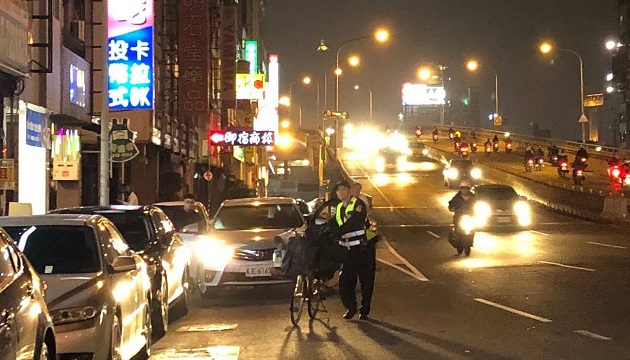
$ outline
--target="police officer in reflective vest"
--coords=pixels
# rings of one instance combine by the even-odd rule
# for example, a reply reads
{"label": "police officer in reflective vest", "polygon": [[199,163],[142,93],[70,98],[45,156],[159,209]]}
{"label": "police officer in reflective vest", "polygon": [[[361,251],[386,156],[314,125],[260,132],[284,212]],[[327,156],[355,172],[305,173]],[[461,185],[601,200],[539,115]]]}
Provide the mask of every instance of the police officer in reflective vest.
{"label": "police officer in reflective vest", "polygon": [[360,313],[360,319],[367,320],[369,315],[374,282],[374,261],[368,248],[365,224],[367,215],[367,205],[361,200],[350,195],[350,185],[348,181],[342,181],[336,184],[335,189],[337,196],[341,201],[337,206],[335,218],[331,219],[330,223],[333,235],[340,238],[339,244],[348,249],[343,262],[343,266],[339,281],[339,290],[342,301],[347,310],[343,317],[351,320],[357,313],[357,307],[355,290],[358,277],[361,285],[362,299]]}

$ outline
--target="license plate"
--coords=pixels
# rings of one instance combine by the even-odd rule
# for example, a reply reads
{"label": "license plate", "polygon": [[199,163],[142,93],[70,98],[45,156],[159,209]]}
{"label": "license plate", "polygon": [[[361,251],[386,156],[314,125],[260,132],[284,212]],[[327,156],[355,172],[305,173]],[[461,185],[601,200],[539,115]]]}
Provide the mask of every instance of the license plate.
{"label": "license plate", "polygon": [[251,266],[246,268],[245,276],[249,277],[258,277],[271,276],[271,271],[272,265],[263,265],[259,266]]}
{"label": "license plate", "polygon": [[499,223],[510,223],[511,221],[512,220],[508,217],[499,217],[498,220]]}

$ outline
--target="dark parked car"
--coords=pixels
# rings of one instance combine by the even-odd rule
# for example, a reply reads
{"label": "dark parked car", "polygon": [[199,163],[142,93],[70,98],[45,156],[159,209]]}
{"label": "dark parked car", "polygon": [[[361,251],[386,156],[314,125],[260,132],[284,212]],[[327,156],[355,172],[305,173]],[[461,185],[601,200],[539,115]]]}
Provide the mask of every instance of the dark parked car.
{"label": "dark parked car", "polygon": [[55,345],[55,335],[51,318],[44,300],[44,284],[24,255],[20,253],[7,233],[0,229],[0,360],[21,358],[48,360],[56,359]]}
{"label": "dark parked car", "polygon": [[173,311],[184,316],[188,311],[188,298],[189,290],[188,281],[190,253],[180,237],[171,221],[162,210],[155,206],[113,206],[104,207],[83,207],[60,209],[52,213],[79,214],[98,214],[106,217],[117,227],[132,250],[142,256],[148,265],[153,297],[152,308],[152,320],[154,332],[159,336],[163,335],[168,329],[169,312]]}

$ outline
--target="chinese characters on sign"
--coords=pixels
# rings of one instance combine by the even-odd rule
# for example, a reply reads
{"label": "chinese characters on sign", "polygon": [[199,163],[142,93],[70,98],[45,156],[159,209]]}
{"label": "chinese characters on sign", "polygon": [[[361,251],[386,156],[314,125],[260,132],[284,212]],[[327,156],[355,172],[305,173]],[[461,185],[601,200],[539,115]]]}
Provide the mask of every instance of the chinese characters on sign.
{"label": "chinese characters on sign", "polygon": [[208,98],[209,81],[208,66],[209,33],[208,29],[209,17],[208,1],[202,0],[181,0],[179,4],[179,46],[178,50],[180,78],[179,83],[179,98],[178,103],[180,116],[186,124],[195,125],[202,121],[207,121],[209,115]]}
{"label": "chinese characters on sign", "polygon": [[140,153],[134,141],[134,136],[132,131],[128,127],[128,119],[113,119],[112,126],[110,133],[110,140],[111,162],[125,162],[131,160]]}
{"label": "chinese characters on sign", "polygon": [[153,2],[149,0],[108,0],[108,70],[109,80],[108,84],[109,106],[111,110],[153,110],[153,95],[154,91],[153,72]]}
{"label": "chinese characters on sign", "polygon": [[217,146],[225,145],[234,146],[270,146],[275,144],[275,133],[272,131],[258,131],[250,129],[229,129],[224,131],[220,130],[212,130],[209,134],[209,139],[210,145]]}
{"label": "chinese characters on sign", "polygon": [[222,121],[227,121],[228,117],[228,109],[236,109],[236,56],[237,34],[237,7],[233,5],[226,5],[221,7],[220,11],[221,17],[221,85]]}

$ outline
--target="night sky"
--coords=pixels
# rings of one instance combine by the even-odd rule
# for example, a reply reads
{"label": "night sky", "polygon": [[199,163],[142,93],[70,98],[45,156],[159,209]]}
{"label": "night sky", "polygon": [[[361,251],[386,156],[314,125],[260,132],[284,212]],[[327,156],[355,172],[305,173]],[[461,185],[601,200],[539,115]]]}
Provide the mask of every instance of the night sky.
{"label": "night sky", "polygon": [[[551,129],[554,137],[578,139],[580,132],[577,122],[580,114],[578,58],[563,52],[554,56],[554,61],[539,55],[537,49],[541,39],[551,39],[559,46],[577,51],[583,56],[585,65],[585,94],[603,92],[605,87],[605,75],[610,72],[610,56],[602,44],[616,33],[616,0],[315,0],[266,0],[267,12],[264,34],[267,49],[271,53],[278,53],[280,61],[281,93],[288,93],[288,85],[305,74],[321,80],[326,64],[331,73],[334,68],[335,48],[343,41],[371,33],[378,25],[391,29],[391,40],[387,46],[378,45],[370,40],[349,44],[342,49],[340,58],[344,59],[351,54],[360,54],[362,65],[354,70],[344,66],[345,73],[340,79],[340,109],[349,111],[354,120],[368,117],[368,91],[352,89],[355,84],[371,89],[374,95],[374,119],[381,123],[394,122],[402,107],[400,90],[403,82],[414,81],[417,68],[427,63],[448,65],[447,75],[451,77],[454,89],[451,97],[454,102],[461,101],[467,86],[480,85],[481,113],[484,117],[494,111],[494,77],[492,71],[480,71],[475,74],[468,73],[464,67],[466,60],[473,57],[497,70],[499,77],[499,95],[502,116],[509,119],[513,131],[529,132],[531,122],[536,121],[543,128]],[[302,106],[305,126],[315,128],[316,85],[309,88],[293,85],[293,102]],[[334,108],[334,77],[329,77],[328,108]],[[330,48],[328,53],[315,52],[322,37]]]}

